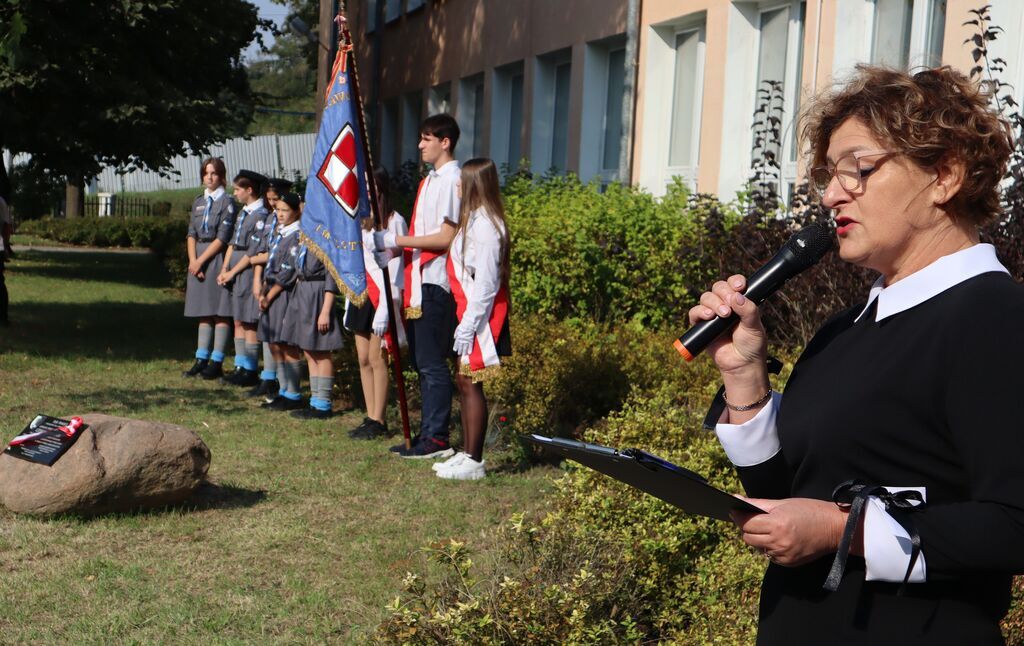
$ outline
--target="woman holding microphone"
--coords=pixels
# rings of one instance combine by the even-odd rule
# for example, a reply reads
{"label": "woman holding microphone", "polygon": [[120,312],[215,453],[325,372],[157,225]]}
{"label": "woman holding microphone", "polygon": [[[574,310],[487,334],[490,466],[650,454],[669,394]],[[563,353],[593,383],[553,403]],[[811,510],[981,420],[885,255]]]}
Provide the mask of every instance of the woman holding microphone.
{"label": "woman holding microphone", "polygon": [[723,378],[727,405],[716,431],[752,502],[768,513],[734,515],[744,540],[770,560],[762,585],[758,644],[1002,644],[999,622],[1009,607],[1011,576],[1024,570],[1024,433],[1020,428],[1024,407],[1018,374],[1024,358],[1018,323],[1024,319],[1024,291],[1001,265],[992,246],[980,243],[978,229],[1000,214],[999,188],[1013,144],[1007,127],[978,86],[948,67],[909,73],[860,65],[851,81],[815,101],[805,114],[801,131],[811,157],[810,179],[834,217],[842,259],[880,274],[865,301],[825,322],[796,364],[783,395],[771,391],[766,368],[767,342],[757,307],[743,296],[745,277],[736,275],[715,284],[688,313],[691,324],[737,313],[740,324],[707,347]]}

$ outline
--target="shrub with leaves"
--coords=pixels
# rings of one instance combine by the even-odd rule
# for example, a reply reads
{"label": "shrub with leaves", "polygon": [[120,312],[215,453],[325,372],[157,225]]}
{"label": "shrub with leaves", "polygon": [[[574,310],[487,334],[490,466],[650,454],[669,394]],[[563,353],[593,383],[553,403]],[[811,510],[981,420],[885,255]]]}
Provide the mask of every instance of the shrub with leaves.
{"label": "shrub with leaves", "polygon": [[[516,515],[501,531],[502,554],[489,568],[474,563],[468,546],[455,541],[426,548],[431,573],[407,575],[403,591],[389,608],[390,616],[379,626],[377,638],[386,642],[478,644],[501,643],[576,644],[652,641],[691,643],[750,644],[756,620],[755,605],[765,561],[743,545],[728,524],[685,515],[676,508],[588,469],[571,468],[557,483],[550,512],[537,522]],[[738,492],[735,475],[712,435],[700,430],[700,411],[673,405],[679,393],[667,385],[654,393],[636,394],[621,412],[611,415],[606,423],[586,434],[588,440],[621,446],[639,444],[707,476],[717,485]],[[498,575],[489,578],[475,573],[492,568]]]}

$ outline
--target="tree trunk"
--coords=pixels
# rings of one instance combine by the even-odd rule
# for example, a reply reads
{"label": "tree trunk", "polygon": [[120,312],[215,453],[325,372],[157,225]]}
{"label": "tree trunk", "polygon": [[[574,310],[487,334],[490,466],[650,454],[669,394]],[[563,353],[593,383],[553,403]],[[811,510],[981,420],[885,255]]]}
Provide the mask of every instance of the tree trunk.
{"label": "tree trunk", "polygon": [[66,203],[65,214],[67,218],[75,218],[84,216],[84,192],[83,188],[84,182],[82,178],[78,177],[69,177],[66,184],[65,203]]}

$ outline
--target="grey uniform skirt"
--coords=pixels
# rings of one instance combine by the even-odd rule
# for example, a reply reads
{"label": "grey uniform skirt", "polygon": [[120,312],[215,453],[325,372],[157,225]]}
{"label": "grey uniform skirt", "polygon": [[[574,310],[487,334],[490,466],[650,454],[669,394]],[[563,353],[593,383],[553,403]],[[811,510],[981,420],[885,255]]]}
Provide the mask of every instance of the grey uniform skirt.
{"label": "grey uniform skirt", "polygon": [[256,324],[260,317],[259,305],[253,294],[253,278],[254,272],[251,266],[235,276],[231,284],[232,317],[236,322]]}
{"label": "grey uniform skirt", "polygon": [[343,347],[343,342],[336,315],[331,311],[330,326],[327,333],[321,334],[317,328],[317,321],[325,300],[325,280],[311,281],[299,280],[295,284],[285,319],[283,333],[289,344],[310,351],[333,351]]}
{"label": "grey uniform skirt", "polygon": [[[185,307],[184,316],[189,317],[231,316],[230,306],[225,309],[221,307],[221,299],[228,291],[217,284],[216,279],[222,267],[223,259],[223,254],[217,254],[203,267],[204,279],[200,280],[191,274],[187,275]],[[196,256],[200,256],[209,246],[212,242],[196,242]]]}
{"label": "grey uniform skirt", "polygon": [[271,343],[289,343],[282,335],[284,321],[292,294],[287,290],[281,292],[278,296],[270,305],[267,311],[262,312],[259,318],[257,336],[259,341]]}

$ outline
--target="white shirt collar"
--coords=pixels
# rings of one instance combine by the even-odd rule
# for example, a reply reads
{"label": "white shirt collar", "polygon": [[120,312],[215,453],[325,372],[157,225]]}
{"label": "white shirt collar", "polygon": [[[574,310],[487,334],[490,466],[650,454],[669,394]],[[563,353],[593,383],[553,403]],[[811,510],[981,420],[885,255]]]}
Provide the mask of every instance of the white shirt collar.
{"label": "white shirt collar", "polygon": [[256,210],[263,207],[263,202],[262,198],[256,200],[248,205],[244,206],[243,209],[246,213],[251,214]]}
{"label": "white shirt collar", "polygon": [[219,187],[211,193],[208,189],[204,189],[204,193],[206,197],[210,198],[212,197],[214,201],[218,200],[225,194],[225,190],[223,186],[219,186]]}
{"label": "white shirt collar", "polygon": [[457,160],[453,159],[436,169],[431,170],[429,173],[429,177],[438,177],[458,171],[459,165]]}
{"label": "white shirt collar", "polygon": [[960,283],[984,273],[995,272],[1009,273],[996,257],[995,248],[989,244],[978,244],[971,247],[942,257],[920,270],[887,287],[884,286],[884,276],[877,279],[870,291],[867,303],[855,320],[859,321],[869,307],[877,298],[876,322],[914,307]]}
{"label": "white shirt collar", "polygon": [[281,228],[279,233],[283,236],[288,236],[294,233],[299,229],[302,220],[296,220],[296,221],[288,225]]}

